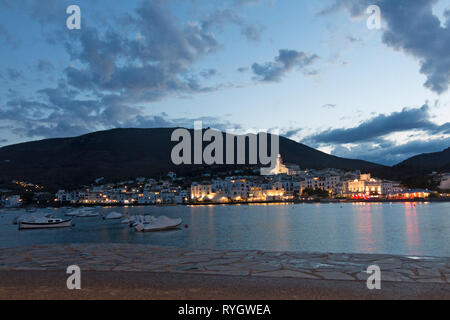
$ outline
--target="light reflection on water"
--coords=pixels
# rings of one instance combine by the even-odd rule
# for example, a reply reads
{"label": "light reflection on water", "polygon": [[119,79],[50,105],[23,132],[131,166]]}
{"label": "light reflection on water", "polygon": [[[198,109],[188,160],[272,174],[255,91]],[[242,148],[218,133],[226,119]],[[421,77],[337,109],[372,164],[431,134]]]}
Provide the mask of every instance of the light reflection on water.
{"label": "light reflection on water", "polygon": [[[164,245],[203,249],[252,249],[284,251],[334,252],[358,253],[383,253],[409,255],[450,256],[450,203],[337,203],[333,204],[306,204],[218,206],[192,206],[104,208],[98,210],[103,214],[112,211],[121,211],[128,214],[151,214],[157,216],[181,217],[190,228],[167,232],[149,233],[138,233],[117,221],[105,221],[100,218],[74,218],[75,226],[69,229],[18,231],[12,220],[17,214],[10,211],[0,214],[0,247],[8,247],[37,244],[58,243],[96,242],[100,243],[115,242],[142,243],[156,245]],[[63,212],[55,210],[58,216]]]}

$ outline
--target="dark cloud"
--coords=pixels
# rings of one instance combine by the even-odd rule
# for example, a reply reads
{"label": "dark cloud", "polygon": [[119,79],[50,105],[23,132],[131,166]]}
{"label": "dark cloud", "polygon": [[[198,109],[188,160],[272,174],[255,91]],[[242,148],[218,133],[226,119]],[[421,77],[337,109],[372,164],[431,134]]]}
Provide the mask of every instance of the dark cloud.
{"label": "dark cloud", "polygon": [[334,104],[324,104],[323,106],[322,104],[322,108],[332,109],[336,107],[338,105]]}
{"label": "dark cloud", "polygon": [[243,6],[252,5],[256,5],[261,3],[261,0],[234,0],[232,1],[236,4],[234,5]]}
{"label": "dark cloud", "polygon": [[421,153],[429,153],[442,151],[450,146],[450,138],[431,138],[424,140],[413,140],[403,144],[398,145],[392,142],[384,140],[377,143],[365,143],[359,144],[350,148],[346,148],[338,145],[332,152],[333,155],[349,158],[360,159],[386,165],[394,165],[406,159]]}
{"label": "dark cloud", "polygon": [[48,60],[46,59],[39,59],[37,63],[37,70],[40,72],[49,72],[53,70],[54,68],[53,64]]}
{"label": "dark cloud", "polygon": [[133,98],[136,101],[155,101],[170,94],[203,92],[215,89],[204,87],[190,75],[194,63],[204,56],[216,51],[219,45],[213,34],[203,28],[198,24],[189,24],[181,26],[177,23],[176,18],[169,13],[160,1],[147,1],[140,4],[136,10],[136,16],[131,16],[123,23],[123,27],[131,28],[139,35],[135,38],[124,37],[122,33],[112,29],[103,34],[88,26],[84,27],[83,32],[78,34],[78,42],[68,41],[67,46],[72,58],[81,62],[85,68],[70,67],[66,69],[66,74],[69,84],[81,90],[120,92],[129,99]]}
{"label": "dark cloud", "polygon": [[8,68],[6,71],[6,74],[9,80],[14,81],[15,81],[21,78],[22,77],[22,73],[18,70],[12,68]]}
{"label": "dark cloud", "polygon": [[276,56],[273,62],[268,62],[261,64],[255,62],[252,66],[252,70],[256,77],[254,78],[260,81],[271,82],[276,82],[281,81],[282,77],[287,73],[295,68],[302,69],[312,64],[319,57],[314,54],[310,55],[303,52],[300,52],[295,50],[281,49],[278,56]]}
{"label": "dark cloud", "polygon": [[361,39],[350,35],[350,36],[347,37],[347,40],[352,43],[362,42],[362,40]]}
{"label": "dark cloud", "polygon": [[326,14],[342,8],[347,9],[353,17],[363,16],[367,7],[374,4],[378,5],[381,9],[382,19],[386,24],[386,28],[383,32],[383,43],[396,50],[402,51],[416,58],[421,65],[420,72],[425,75],[427,79],[424,86],[439,94],[443,93],[448,89],[450,81],[450,16],[447,12],[444,16],[446,20],[442,24],[437,16],[433,14],[433,5],[437,3],[437,0],[358,0],[335,0],[333,5],[320,13]]}
{"label": "dark cloud", "polygon": [[211,78],[217,75],[218,73],[219,72],[215,69],[208,69],[210,70],[205,70],[201,72],[201,76],[207,79]]}
{"label": "dark cloud", "polygon": [[[25,10],[41,24],[47,40],[63,44],[71,58],[71,65],[64,70],[63,76],[55,87],[42,89],[27,97],[17,94],[9,94],[7,103],[0,104],[0,118],[14,124],[14,128],[9,131],[23,137],[52,137],[73,136],[97,130],[119,127],[174,127],[181,126],[192,127],[195,120],[203,120],[206,125],[221,129],[239,127],[220,118],[206,117],[197,119],[170,117],[166,114],[152,115],[147,103],[157,101],[170,95],[183,96],[215,90],[221,87],[221,83],[212,87],[203,85],[200,80],[206,80],[217,74],[217,70],[211,69],[200,72],[194,69],[197,62],[204,57],[217,51],[221,48],[212,31],[230,24],[239,26],[247,38],[251,37],[252,25],[246,23],[241,16],[230,11],[221,17],[219,13],[213,17],[219,21],[208,21],[212,16],[196,22],[181,23],[169,11],[165,1],[140,1],[134,12],[120,17],[114,17],[118,25],[105,25],[100,29],[94,27],[88,20],[84,20],[82,32],[62,30],[65,26],[65,10],[67,3],[64,1],[46,0],[41,2],[33,2]],[[39,59],[35,68],[41,72],[49,72],[55,68],[51,61],[44,59]],[[3,75],[11,80],[18,80],[21,75],[18,70],[4,70]],[[17,7],[17,2],[2,1],[1,5]]]}
{"label": "dark cloud", "polygon": [[305,138],[308,143],[317,144],[340,144],[364,142],[371,141],[388,135],[397,132],[403,132],[413,130],[422,130],[431,134],[442,133],[449,133],[449,123],[440,126],[431,121],[431,116],[429,112],[430,108],[427,104],[419,108],[411,109],[405,108],[399,112],[394,112],[388,115],[382,114],[363,122],[356,127],[345,129],[329,129]]}
{"label": "dark cloud", "polygon": [[264,29],[263,27],[253,24],[249,24],[236,10],[232,9],[225,9],[223,10],[218,10],[213,13],[208,17],[202,20],[202,29],[207,30],[212,30],[216,28],[220,28],[226,25],[233,24],[239,27],[242,35],[243,35],[250,41],[259,41],[261,37],[261,34]]}
{"label": "dark cloud", "polygon": [[8,101],[5,106],[0,107],[0,118],[15,125],[9,131],[22,137],[47,137],[45,138],[75,136],[94,131],[105,129],[125,127],[137,127],[141,128],[150,127],[193,127],[194,121],[200,120],[209,126],[221,129],[230,128],[239,128],[239,126],[223,120],[219,117],[187,118],[176,118],[170,117],[165,113],[158,115],[150,115],[146,112],[144,107],[137,106],[126,98],[118,94],[99,95],[92,99],[80,98],[80,92],[61,82],[58,87],[43,89],[38,92],[39,100],[23,99],[18,97]]}
{"label": "dark cloud", "polygon": [[294,137],[302,131],[302,129],[300,128],[294,128],[296,129],[291,129],[283,131],[281,131],[281,136],[282,136],[289,138],[293,138]]}
{"label": "dark cloud", "polygon": [[0,23],[0,39],[3,39],[3,42],[9,45],[14,48],[17,47],[17,43],[14,39],[10,32],[2,25]]}

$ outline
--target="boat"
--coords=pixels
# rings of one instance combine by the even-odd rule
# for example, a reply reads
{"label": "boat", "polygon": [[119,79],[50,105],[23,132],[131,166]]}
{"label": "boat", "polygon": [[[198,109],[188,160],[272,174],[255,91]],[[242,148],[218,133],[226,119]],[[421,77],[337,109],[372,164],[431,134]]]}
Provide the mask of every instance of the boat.
{"label": "boat", "polygon": [[88,213],[92,213],[95,209],[96,208],[85,207],[82,207],[71,210],[65,213],[66,216],[72,216],[70,217],[77,216],[87,217],[94,216],[98,216],[98,214],[93,215],[89,215]]}
{"label": "boat", "polygon": [[21,221],[19,224],[19,229],[34,229],[53,228],[57,228],[70,227],[71,225],[72,220],[70,219],[65,220],[57,218],[41,218],[33,221],[29,220]]}
{"label": "boat", "polygon": [[103,217],[103,219],[108,220],[121,219],[123,216],[124,215],[118,212],[113,211],[113,212],[110,213]]}
{"label": "boat", "polygon": [[65,215],[66,216],[76,216],[80,214],[80,210],[71,210],[73,211],[66,212]]}
{"label": "boat", "polygon": [[161,216],[157,218],[153,217],[150,217],[153,219],[146,219],[147,221],[139,223],[135,225],[135,230],[139,232],[151,232],[167,230],[175,229],[179,226],[180,226],[182,222],[181,218],[172,219],[165,216]]}
{"label": "boat", "polygon": [[[129,218],[129,224],[131,227],[135,227],[140,224],[150,223],[155,217],[148,215],[134,215]],[[126,220],[127,219],[123,220],[125,222]]]}
{"label": "boat", "polygon": [[33,222],[36,220],[44,218],[51,218],[51,213],[43,213],[31,212],[33,213],[29,213],[21,215],[17,217],[13,220],[13,224],[19,224],[22,222]]}
{"label": "boat", "polygon": [[88,211],[84,211],[80,212],[80,213],[75,216],[77,217],[95,217],[99,216],[99,213],[98,212]]}
{"label": "boat", "polygon": [[127,224],[129,225],[133,223],[135,218],[134,217],[134,216],[130,217],[127,217],[120,221],[122,222],[119,223],[123,224]]}

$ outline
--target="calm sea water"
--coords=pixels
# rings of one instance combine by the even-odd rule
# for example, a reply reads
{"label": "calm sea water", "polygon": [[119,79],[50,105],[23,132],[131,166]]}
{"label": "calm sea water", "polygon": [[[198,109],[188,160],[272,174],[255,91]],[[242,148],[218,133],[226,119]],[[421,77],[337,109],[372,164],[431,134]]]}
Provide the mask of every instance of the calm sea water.
{"label": "calm sea water", "polygon": [[[155,233],[139,233],[117,221],[104,221],[100,217],[90,218],[74,218],[74,224],[72,228],[53,230],[31,230],[19,231],[17,225],[11,224],[17,212],[3,210],[0,214],[0,247],[9,247],[38,244],[95,242],[100,243],[133,243],[174,246],[201,249],[254,249],[283,251],[332,252],[359,253],[382,253],[407,255],[445,256],[450,257],[450,203],[371,203],[351,204],[340,204],[257,205],[226,206],[200,206],[104,208],[98,210],[103,214],[112,211],[119,211],[130,214],[138,214],[165,215],[169,217],[180,217],[189,228]],[[58,215],[62,216],[64,212],[60,209],[53,211]]]}

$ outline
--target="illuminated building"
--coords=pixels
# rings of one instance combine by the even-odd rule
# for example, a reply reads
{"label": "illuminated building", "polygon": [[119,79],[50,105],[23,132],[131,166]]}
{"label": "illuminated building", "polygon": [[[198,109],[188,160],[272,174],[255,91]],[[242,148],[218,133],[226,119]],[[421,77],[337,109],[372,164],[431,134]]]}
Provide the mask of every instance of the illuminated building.
{"label": "illuminated building", "polygon": [[382,181],[377,179],[371,178],[371,174],[361,174],[359,179],[352,180],[347,182],[348,186],[347,189],[349,193],[352,197],[376,197],[382,195]]}
{"label": "illuminated building", "polygon": [[422,199],[427,198],[430,196],[431,192],[428,190],[419,189],[415,189],[413,190],[408,190],[400,192],[395,194],[389,195],[389,198],[392,199],[406,200],[411,199],[411,200],[416,199]]}

